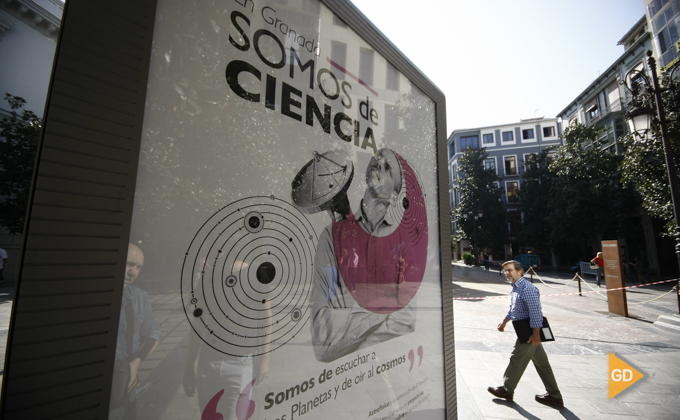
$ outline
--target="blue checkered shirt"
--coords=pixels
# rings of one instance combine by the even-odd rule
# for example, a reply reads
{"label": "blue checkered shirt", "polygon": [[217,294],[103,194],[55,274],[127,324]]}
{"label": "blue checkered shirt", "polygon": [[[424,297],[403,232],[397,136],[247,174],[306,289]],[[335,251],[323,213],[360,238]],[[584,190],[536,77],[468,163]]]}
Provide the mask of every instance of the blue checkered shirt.
{"label": "blue checkered shirt", "polygon": [[530,328],[541,328],[543,318],[540,300],[540,294],[537,288],[523,277],[518,280],[512,284],[512,291],[510,297],[511,301],[509,310],[506,316],[507,319],[514,321],[526,319],[530,319]]}

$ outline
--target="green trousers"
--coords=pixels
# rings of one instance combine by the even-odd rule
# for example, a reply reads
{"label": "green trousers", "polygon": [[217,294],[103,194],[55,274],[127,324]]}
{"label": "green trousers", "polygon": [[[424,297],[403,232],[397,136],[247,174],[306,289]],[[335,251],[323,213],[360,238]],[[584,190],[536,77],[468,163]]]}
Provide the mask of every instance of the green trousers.
{"label": "green trousers", "polygon": [[521,344],[518,339],[512,352],[509,364],[504,374],[504,387],[508,393],[513,394],[519,381],[530,361],[532,361],[548,393],[553,397],[558,398],[562,398],[555,378],[546,353],[542,345],[537,345],[522,343]]}

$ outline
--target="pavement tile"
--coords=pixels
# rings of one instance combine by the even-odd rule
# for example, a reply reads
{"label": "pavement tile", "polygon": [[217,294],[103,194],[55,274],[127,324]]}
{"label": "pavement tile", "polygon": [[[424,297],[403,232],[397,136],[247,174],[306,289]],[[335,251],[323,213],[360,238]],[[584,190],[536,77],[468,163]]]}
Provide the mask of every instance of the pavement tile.
{"label": "pavement tile", "polygon": [[660,420],[664,419],[669,420],[677,420],[680,416],[680,400],[674,404],[640,403],[629,403],[629,407],[641,416],[647,419]]}
{"label": "pavement tile", "polygon": [[644,378],[638,382],[631,387],[631,391],[641,392],[643,393],[655,395],[662,395],[666,394],[673,395],[680,395],[680,382],[673,385],[664,385],[656,384]]}
{"label": "pavement tile", "polygon": [[503,381],[493,377],[487,370],[483,369],[474,369],[458,368],[457,371],[458,372],[457,376],[461,376],[464,378],[466,385],[470,388],[478,388],[486,390],[490,386]]}
{"label": "pavement tile", "polygon": [[619,416],[624,415],[633,416],[635,415],[640,416],[640,414],[635,412],[628,403],[623,402],[615,399],[613,399],[606,402],[602,402],[599,404],[595,404],[594,401],[589,401],[594,405],[596,405],[602,414],[615,415]]}
{"label": "pavement tile", "polygon": [[580,419],[587,420],[585,419],[592,420],[642,420],[647,419],[637,414],[631,415],[609,414],[594,413],[590,416],[579,417]]}
{"label": "pavement tile", "polygon": [[492,395],[488,393],[486,389],[471,389],[472,397],[485,419],[495,417],[512,420],[519,420],[527,418],[519,413],[515,407],[515,403],[496,398]]}
{"label": "pavement tile", "polygon": [[459,419],[481,420],[487,419],[490,417],[484,417],[474,403],[466,399],[460,400],[458,400],[457,413]]}
{"label": "pavement tile", "polygon": [[507,367],[508,363],[507,359],[506,361],[496,362],[490,362],[482,361],[481,364],[482,368],[485,369],[490,372],[494,375],[498,373],[502,374],[505,370]]}
{"label": "pavement tile", "polygon": [[459,368],[484,369],[483,365],[477,357],[473,353],[465,352],[456,352],[456,367]]}
{"label": "pavement tile", "polygon": [[646,376],[648,381],[650,381],[657,385],[664,386],[668,385],[669,386],[678,386],[678,379],[672,376],[668,375],[662,371],[652,371]]}
{"label": "pavement tile", "polygon": [[479,360],[502,364],[507,364],[511,355],[508,353],[488,352],[484,354],[477,353],[476,356]]}
{"label": "pavement tile", "polygon": [[484,418],[475,402],[465,381],[461,375],[457,375],[457,410],[459,419],[483,420]]}
{"label": "pavement tile", "polygon": [[664,405],[671,407],[680,404],[680,397],[677,393],[669,394],[652,393],[638,390],[627,390],[615,397],[619,400],[626,403],[639,403],[648,404],[653,401],[656,404]]}

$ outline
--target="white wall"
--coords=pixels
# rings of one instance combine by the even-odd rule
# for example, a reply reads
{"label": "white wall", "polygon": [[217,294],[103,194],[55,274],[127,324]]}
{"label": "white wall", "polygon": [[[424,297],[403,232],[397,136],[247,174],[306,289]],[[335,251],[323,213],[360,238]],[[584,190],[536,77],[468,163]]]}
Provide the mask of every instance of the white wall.
{"label": "white wall", "polygon": [[[5,11],[0,10],[4,17],[11,21],[14,25],[4,33],[0,39],[0,98],[4,98],[6,92],[23,97],[27,102],[26,108],[31,110],[42,117],[44,109],[56,45],[56,43]],[[4,111],[8,109],[7,103],[2,99],[0,106]]]}

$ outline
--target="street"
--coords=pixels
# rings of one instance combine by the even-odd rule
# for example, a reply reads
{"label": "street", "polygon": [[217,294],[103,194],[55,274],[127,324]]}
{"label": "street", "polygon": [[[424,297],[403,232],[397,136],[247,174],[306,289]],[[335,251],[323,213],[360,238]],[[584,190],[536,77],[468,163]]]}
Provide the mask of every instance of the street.
{"label": "street", "polygon": [[[659,315],[677,314],[677,300],[673,292],[650,303],[641,303],[661,296],[670,291],[674,282],[628,290],[629,318],[609,314],[604,292],[579,295],[542,297],[543,312],[549,321],[557,341],[544,344],[565,401],[565,407],[561,409],[547,407],[534,401],[534,395],[546,392],[533,366],[528,367],[515,393],[514,402],[497,399],[487,392],[487,386],[499,386],[515,340],[514,330],[508,326],[503,334],[495,329],[507,312],[511,287],[508,281],[496,271],[486,271],[482,268],[454,264],[453,269],[454,298],[492,296],[498,299],[478,300],[454,300],[454,314],[457,382],[458,418],[462,420],[490,419],[677,419],[680,406],[680,334],[662,330],[652,325]],[[610,401],[608,397],[608,357],[610,351],[646,376]],[[146,362],[139,375],[148,375],[161,353],[171,352],[186,334],[187,326],[165,318],[160,311],[158,316],[167,338],[155,356]],[[539,273],[533,280],[542,295],[578,292],[576,281],[564,286],[573,278],[566,273]],[[12,288],[2,288],[0,295],[0,353],[4,359],[4,349],[12,300]],[[158,311],[173,303],[159,295],[154,297],[154,305]],[[191,415],[196,407],[174,407]],[[585,276],[585,280],[598,291],[593,276]],[[593,290],[584,284],[583,292]],[[170,397],[181,390],[171,390]]]}
{"label": "street", "polygon": [[[565,408],[556,409],[534,402],[534,395],[546,392],[533,366],[528,367],[515,393],[514,403],[498,399],[487,392],[487,387],[502,385],[503,374],[516,338],[514,331],[508,326],[503,334],[495,329],[508,311],[509,300],[505,298],[482,300],[454,300],[454,314],[458,408],[458,419],[677,419],[680,408],[680,335],[653,326],[659,315],[677,315],[677,298],[673,292],[649,303],[641,303],[662,296],[673,288],[673,282],[627,290],[629,318],[609,314],[605,293],[542,297],[543,314],[549,319],[556,341],[544,344],[565,402]],[[486,271],[482,268],[453,264],[454,297],[509,296],[511,284],[496,271]],[[610,351],[646,376],[612,399],[608,398],[608,363]],[[574,276],[561,273],[539,273],[533,280],[542,295],[579,292],[576,280],[564,287]],[[584,276],[586,283],[598,290],[593,276]],[[583,283],[582,291],[594,290]]]}

